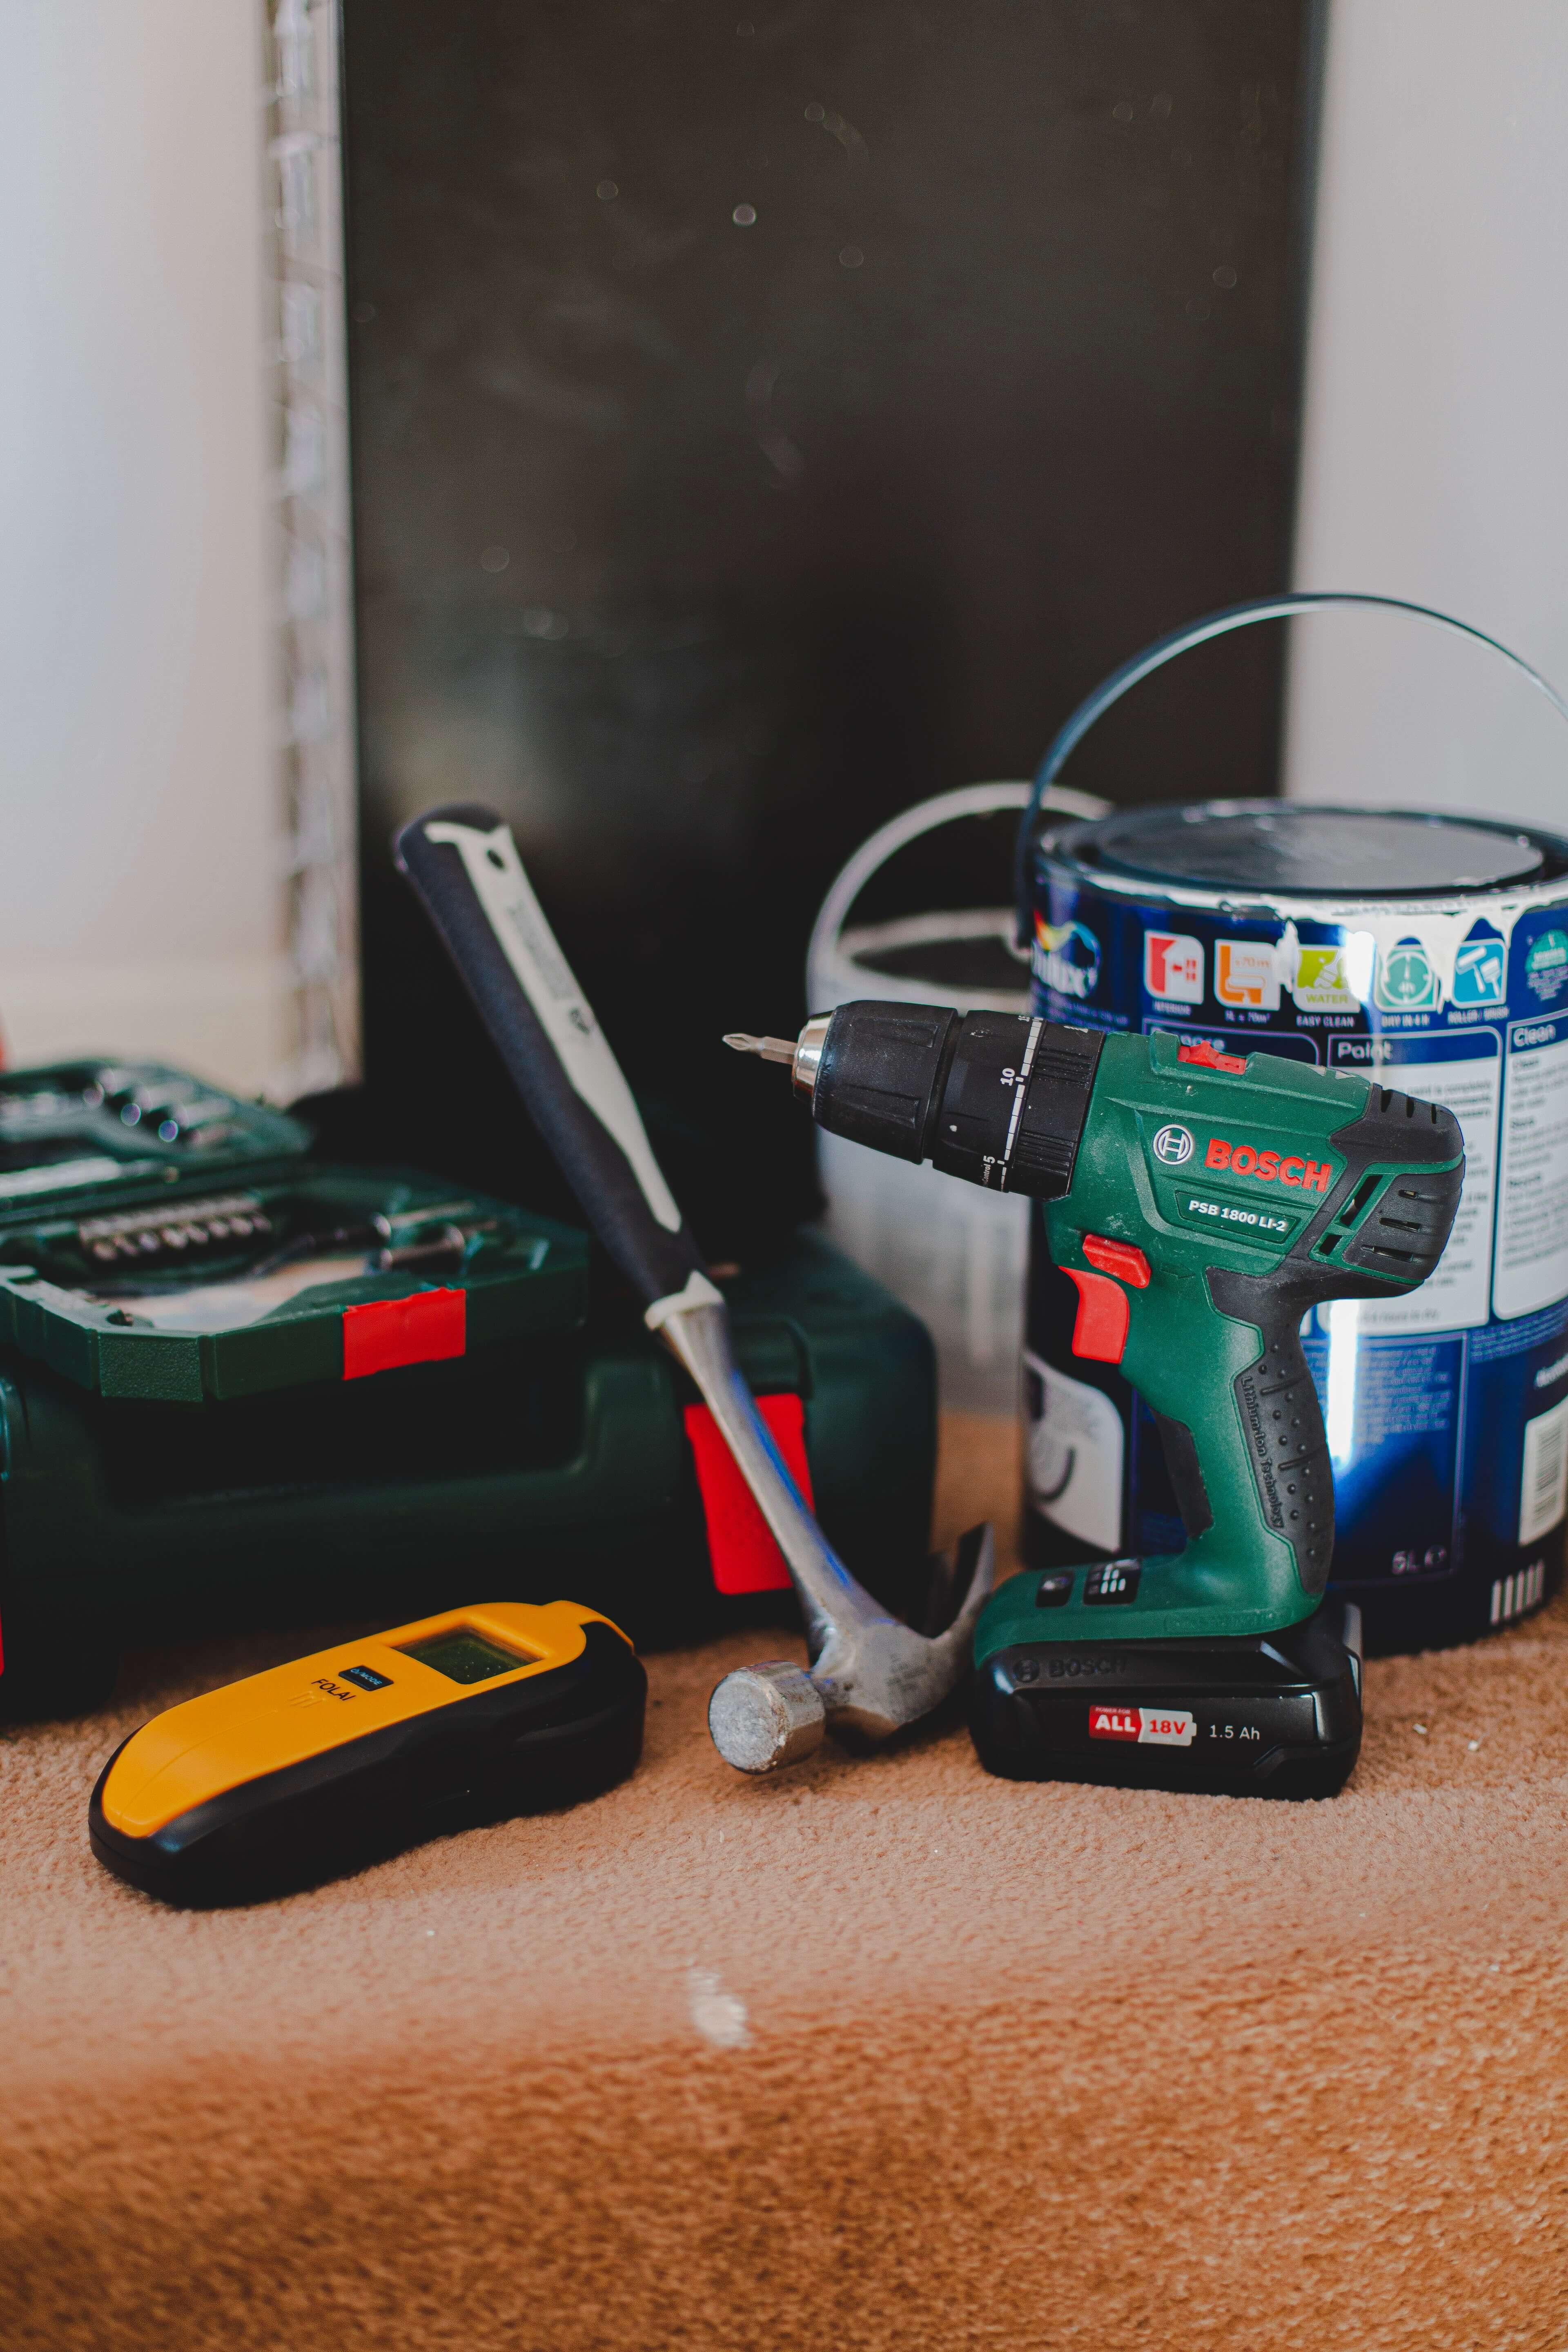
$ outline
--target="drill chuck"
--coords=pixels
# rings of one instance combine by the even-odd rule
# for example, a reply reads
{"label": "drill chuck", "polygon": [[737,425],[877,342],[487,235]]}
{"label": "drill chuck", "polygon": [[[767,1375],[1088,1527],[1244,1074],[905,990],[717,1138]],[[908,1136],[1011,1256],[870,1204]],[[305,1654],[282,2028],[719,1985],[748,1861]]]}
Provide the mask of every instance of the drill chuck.
{"label": "drill chuck", "polygon": [[963,1014],[931,1005],[861,1000],[808,1022],[797,1043],[732,1036],[725,1042],[772,1059],[790,1060],[796,1087],[810,1096],[814,1119],[830,1131],[911,1162],[931,1160],[938,1170],[990,1188],[1055,1200],[1068,1191],[1103,1041],[1099,1034],[1040,1019],[994,1013]]}

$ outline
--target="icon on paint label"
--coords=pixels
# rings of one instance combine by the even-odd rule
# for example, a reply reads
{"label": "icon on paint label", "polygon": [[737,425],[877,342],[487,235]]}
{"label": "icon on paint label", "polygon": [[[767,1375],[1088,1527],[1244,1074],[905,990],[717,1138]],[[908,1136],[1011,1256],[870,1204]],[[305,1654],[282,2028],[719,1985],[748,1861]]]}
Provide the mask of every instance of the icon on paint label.
{"label": "icon on paint label", "polygon": [[1453,1002],[1458,1005],[1500,1004],[1505,999],[1506,953],[1503,939],[1489,930],[1479,932],[1479,928],[1457,950],[1453,985]]}
{"label": "icon on paint label", "polygon": [[1091,1738],[1110,1738],[1142,1744],[1190,1747],[1195,1737],[1195,1718],[1190,1711],[1171,1708],[1092,1704],[1089,1710],[1089,1734]]}
{"label": "icon on paint label", "polygon": [[1296,974],[1290,989],[1299,1010],[1320,1012],[1355,1012],[1361,1002],[1350,985],[1342,944],[1305,945],[1299,948]]}
{"label": "icon on paint label", "polygon": [[1219,940],[1215,947],[1215,994],[1221,1003],[1268,1012],[1279,1009],[1279,987],[1275,970],[1275,951],[1272,943],[1240,940]]}
{"label": "icon on paint label", "polygon": [[1426,948],[1413,937],[1401,940],[1379,956],[1374,988],[1375,1002],[1382,1009],[1392,1011],[1436,1010],[1439,1003],[1439,978]]}
{"label": "icon on paint label", "polygon": [[1568,934],[1553,928],[1542,933],[1531,946],[1526,958],[1526,975],[1529,988],[1543,1003],[1552,1003],[1568,981]]}
{"label": "icon on paint label", "polygon": [[1203,1001],[1205,986],[1205,951],[1201,940],[1189,935],[1149,931],[1144,937],[1144,985],[1151,996],[1196,1005]]}

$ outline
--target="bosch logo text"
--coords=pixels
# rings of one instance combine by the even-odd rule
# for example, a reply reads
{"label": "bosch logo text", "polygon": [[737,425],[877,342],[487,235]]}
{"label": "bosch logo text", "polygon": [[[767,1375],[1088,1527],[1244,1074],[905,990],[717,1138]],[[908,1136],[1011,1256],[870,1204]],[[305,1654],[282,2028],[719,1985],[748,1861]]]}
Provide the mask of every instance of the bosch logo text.
{"label": "bosch logo text", "polygon": [[1281,1185],[1321,1192],[1328,1192],[1334,1180],[1334,1164],[1268,1150],[1260,1150],[1247,1144],[1235,1145],[1224,1138],[1214,1137],[1208,1144],[1203,1165],[1209,1170],[1224,1170],[1233,1174],[1254,1177],[1262,1181],[1279,1181]]}

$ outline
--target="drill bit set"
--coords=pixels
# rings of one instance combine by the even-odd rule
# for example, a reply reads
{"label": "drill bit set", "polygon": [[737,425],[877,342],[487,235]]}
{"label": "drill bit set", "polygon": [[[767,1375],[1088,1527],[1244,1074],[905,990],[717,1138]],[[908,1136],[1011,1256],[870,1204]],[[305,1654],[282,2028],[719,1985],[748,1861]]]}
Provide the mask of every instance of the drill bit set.
{"label": "drill bit set", "polygon": [[[192,1332],[238,1328],[277,1310],[309,1290],[412,1269],[454,1275],[474,1261],[480,1238],[501,1234],[503,1221],[471,1200],[386,1206],[338,1223],[322,1215],[320,1196],[302,1205],[289,1197],[247,1192],[83,1219],[71,1234],[34,1228],[15,1242],[40,1262],[37,1269],[92,1307],[108,1307],[114,1324]],[[90,1260],[93,1270],[82,1280],[75,1258]]]}
{"label": "drill bit set", "polygon": [[76,1225],[75,1241],[84,1255],[108,1270],[162,1268],[224,1245],[242,1244],[273,1233],[272,1223],[258,1195],[247,1192],[182,1203],[177,1214],[163,1206],[83,1219]]}
{"label": "drill bit set", "polygon": [[[85,1062],[0,1076],[0,1339],[102,1396],[184,1402],[244,1395],[341,1375],[357,1354],[412,1363],[581,1318],[582,1252],[564,1229],[480,1195],[456,1195],[444,1181],[403,1171],[332,1167],[310,1157],[310,1130],[298,1120],[161,1067]],[[436,1300],[395,1343],[369,1310]]]}

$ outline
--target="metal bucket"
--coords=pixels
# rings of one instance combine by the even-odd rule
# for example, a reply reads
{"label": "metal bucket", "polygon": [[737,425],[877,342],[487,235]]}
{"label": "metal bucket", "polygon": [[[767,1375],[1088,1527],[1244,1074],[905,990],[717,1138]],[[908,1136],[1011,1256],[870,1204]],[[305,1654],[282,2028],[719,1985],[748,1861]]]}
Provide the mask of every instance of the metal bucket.
{"label": "metal bucket", "polygon": [[[1157,1027],[1241,1052],[1261,1050],[1367,1074],[1453,1108],[1465,1131],[1468,1177],[1454,1234],[1436,1275],[1405,1300],[1337,1302],[1305,1319],[1302,1342],[1321,1399],[1335,1474],[1336,1534],[1332,1588],[1362,1606],[1368,1643],[1385,1651],[1466,1641],[1537,1608],[1562,1582],[1568,1500],[1568,839],[1498,821],[1265,800],[1125,810],[1091,824],[1026,818],[1020,865],[1038,1013],[1080,1024],[1145,1032]],[[1071,1355],[1076,1293],[1051,1263],[1036,1217],[1025,1358],[1028,1556],[1039,1566],[1121,1550],[1170,1551],[1184,1538],[1155,1428],[1118,1372]],[[1047,782],[1093,719],[1139,676],[1223,627],[1342,600],[1301,598],[1236,609],[1140,656],[1073,716],[1040,771]],[[1568,706],[1529,672],[1566,719]]]}

